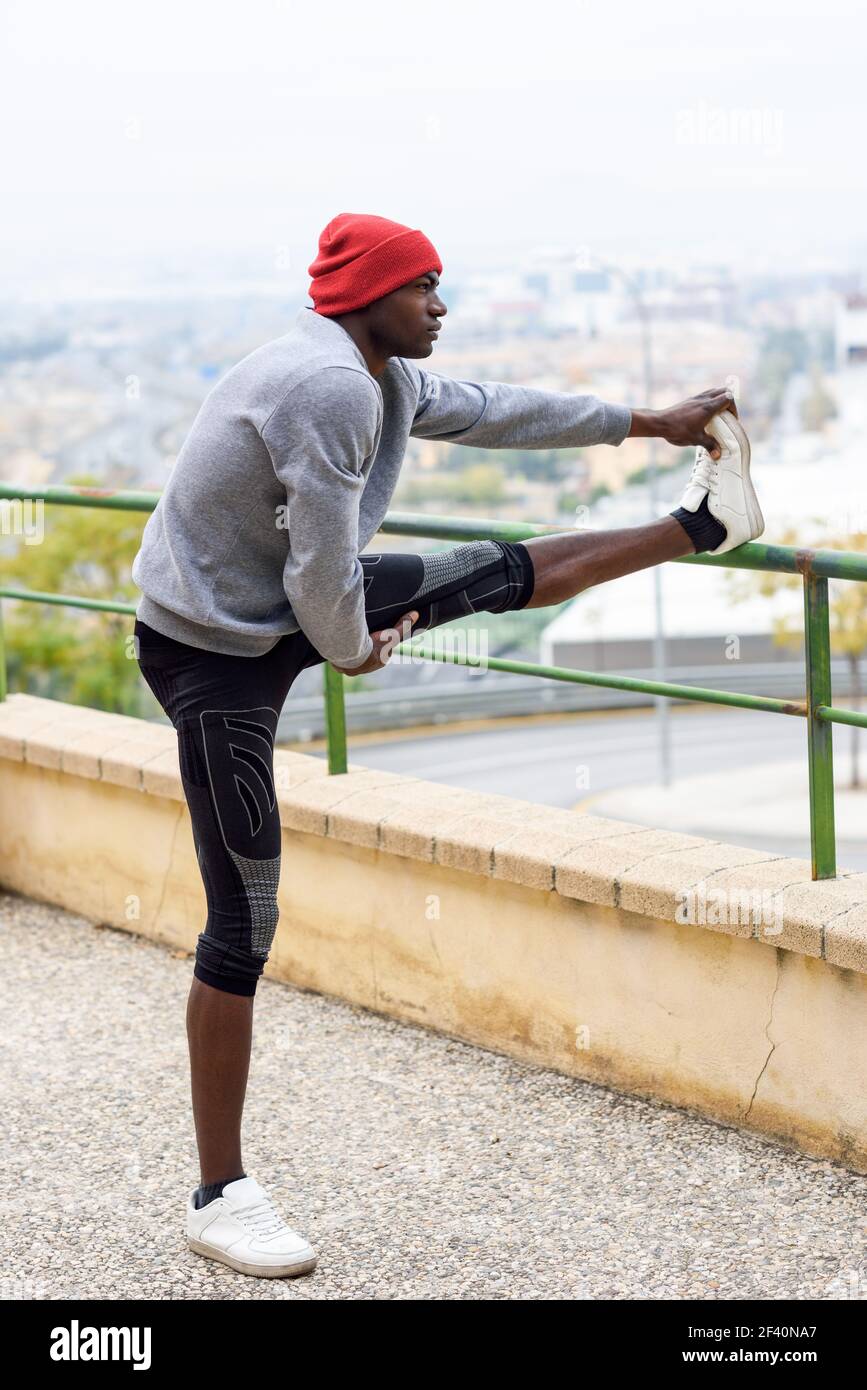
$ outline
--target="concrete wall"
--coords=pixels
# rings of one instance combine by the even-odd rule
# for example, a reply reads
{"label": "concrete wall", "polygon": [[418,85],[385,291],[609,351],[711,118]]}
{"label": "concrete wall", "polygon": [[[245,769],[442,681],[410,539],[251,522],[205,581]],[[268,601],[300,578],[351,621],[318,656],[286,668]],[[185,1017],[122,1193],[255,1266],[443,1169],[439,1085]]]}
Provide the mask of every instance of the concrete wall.
{"label": "concrete wall", "polygon": [[[363,769],[329,777],[322,759],[278,751],[276,769],[283,836],[280,920],[267,974],[578,1077],[694,1110],[867,1172],[867,874],[813,884],[807,863],[668,832]],[[17,694],[0,706],[0,880],[5,887],[191,952],[205,919],[205,901],[180,782],[173,729]]]}

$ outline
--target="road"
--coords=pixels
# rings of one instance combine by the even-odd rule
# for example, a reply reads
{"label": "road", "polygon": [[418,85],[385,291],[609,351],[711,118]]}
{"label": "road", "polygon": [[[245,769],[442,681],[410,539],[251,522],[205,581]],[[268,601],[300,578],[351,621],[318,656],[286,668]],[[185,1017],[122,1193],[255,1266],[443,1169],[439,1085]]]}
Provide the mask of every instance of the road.
{"label": "road", "polygon": [[[627,711],[587,714],[535,721],[503,720],[481,729],[454,729],[386,740],[358,738],[350,740],[350,759],[356,763],[474,790],[516,797],[563,808],[586,803],[589,811],[600,792],[655,781],[658,775],[656,727],[652,710]],[[675,779],[731,768],[748,770],[759,764],[796,761],[806,756],[806,735],[803,720],[751,711],[677,706],[671,710],[672,769]],[[773,853],[810,858],[809,837],[775,836],[771,830],[765,835],[720,833],[720,838]],[[867,855],[856,842],[840,843],[840,862],[854,869],[867,869]],[[837,759],[844,757],[849,745],[837,742]],[[685,805],[684,824],[678,828],[689,831],[689,807]]]}
{"label": "road", "polygon": [[[350,755],[356,762],[469,789],[507,795],[567,808],[601,791],[653,780],[657,774],[657,737],[652,710],[576,715],[536,722],[506,720],[485,730],[455,731],[383,741],[353,740]],[[757,760],[789,760],[805,753],[805,735],[802,721],[750,711],[675,708],[671,714],[673,772],[676,778],[711,769],[724,758],[728,766],[749,766]]]}

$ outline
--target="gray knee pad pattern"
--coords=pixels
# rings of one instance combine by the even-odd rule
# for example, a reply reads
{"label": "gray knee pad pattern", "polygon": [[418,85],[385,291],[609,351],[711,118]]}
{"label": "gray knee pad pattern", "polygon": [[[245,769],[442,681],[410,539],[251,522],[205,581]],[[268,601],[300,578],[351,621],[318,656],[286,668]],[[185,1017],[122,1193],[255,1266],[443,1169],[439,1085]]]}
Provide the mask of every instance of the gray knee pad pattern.
{"label": "gray knee pad pattern", "polygon": [[502,551],[497,542],[482,540],[459,545],[448,551],[421,555],[425,573],[421,585],[413,597],[413,601],[442,586],[458,582],[466,578],[479,568],[502,559]]}
{"label": "gray knee pad pattern", "polygon": [[268,956],[276,930],[279,915],[277,896],[280,871],[280,856],[270,859],[251,859],[241,855],[229,848],[229,853],[241,877],[249,904],[251,916],[251,954],[263,959]]}

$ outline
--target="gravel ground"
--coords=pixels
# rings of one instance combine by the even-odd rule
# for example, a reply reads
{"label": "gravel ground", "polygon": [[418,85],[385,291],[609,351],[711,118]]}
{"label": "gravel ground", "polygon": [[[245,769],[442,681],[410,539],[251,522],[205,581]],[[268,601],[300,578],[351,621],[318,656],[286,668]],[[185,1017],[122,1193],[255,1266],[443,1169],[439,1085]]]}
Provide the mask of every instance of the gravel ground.
{"label": "gravel ground", "polygon": [[294,1281],[249,1278],[188,1251],[182,1222],[186,1196],[197,1180],[183,1017],[193,961],[142,939],[12,894],[0,893],[4,1162],[1,1297],[53,1299],[700,1299],[867,1298],[867,1178],[664,1106],[627,1097],[369,1013],[349,1004],[265,980],[260,983],[245,1124],[245,1166],[282,1204],[285,1216],[320,1250],[317,1271]]}

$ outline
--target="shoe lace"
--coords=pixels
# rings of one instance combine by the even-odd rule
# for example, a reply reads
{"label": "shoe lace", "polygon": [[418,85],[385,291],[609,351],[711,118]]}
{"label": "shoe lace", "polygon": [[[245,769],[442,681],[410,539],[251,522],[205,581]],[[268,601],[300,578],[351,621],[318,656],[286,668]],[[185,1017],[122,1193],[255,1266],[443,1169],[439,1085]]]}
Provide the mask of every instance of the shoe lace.
{"label": "shoe lace", "polygon": [[269,1238],[285,1233],[290,1229],[270,1200],[264,1198],[241,1207],[234,1207],[233,1215],[242,1221],[254,1235],[260,1238]]}
{"label": "shoe lace", "polygon": [[698,446],[696,456],[689,481],[690,485],[697,484],[708,489],[712,487],[718,476],[718,460],[713,459],[703,447]]}

